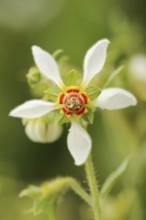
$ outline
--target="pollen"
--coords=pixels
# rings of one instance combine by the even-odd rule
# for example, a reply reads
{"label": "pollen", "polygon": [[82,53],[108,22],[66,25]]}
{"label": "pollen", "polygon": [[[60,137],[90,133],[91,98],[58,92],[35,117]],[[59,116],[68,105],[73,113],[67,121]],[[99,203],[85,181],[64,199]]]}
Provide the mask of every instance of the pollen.
{"label": "pollen", "polygon": [[70,116],[74,114],[79,116],[87,112],[87,110],[86,106],[88,103],[88,98],[85,92],[81,92],[79,88],[74,87],[71,87],[67,88],[65,93],[61,93],[59,97],[59,104],[62,104],[63,108],[62,106],[61,112],[67,115],[68,116]]}

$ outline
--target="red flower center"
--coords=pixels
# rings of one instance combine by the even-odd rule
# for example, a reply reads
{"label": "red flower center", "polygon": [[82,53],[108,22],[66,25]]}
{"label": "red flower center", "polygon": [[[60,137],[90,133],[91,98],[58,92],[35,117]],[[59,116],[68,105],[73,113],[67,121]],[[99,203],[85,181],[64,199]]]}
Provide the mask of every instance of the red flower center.
{"label": "red flower center", "polygon": [[63,110],[61,111],[67,115],[74,115],[72,114],[80,115],[84,113],[85,113],[86,109],[85,105],[88,103],[88,98],[86,94],[85,93],[81,93],[79,89],[73,88],[69,88],[66,93],[61,93],[61,94],[59,98],[59,104],[64,104],[61,110]]}

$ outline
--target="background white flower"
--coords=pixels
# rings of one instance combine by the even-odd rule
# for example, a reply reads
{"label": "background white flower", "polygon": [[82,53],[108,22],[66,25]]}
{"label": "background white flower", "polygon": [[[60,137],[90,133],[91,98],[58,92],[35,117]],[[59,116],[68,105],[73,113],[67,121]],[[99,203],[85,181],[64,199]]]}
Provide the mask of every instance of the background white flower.
{"label": "background white flower", "polygon": [[146,82],[146,56],[142,54],[138,54],[132,57],[131,58],[129,64],[129,73],[131,74],[131,78],[132,77],[139,80],[139,81],[144,82],[142,81]]}

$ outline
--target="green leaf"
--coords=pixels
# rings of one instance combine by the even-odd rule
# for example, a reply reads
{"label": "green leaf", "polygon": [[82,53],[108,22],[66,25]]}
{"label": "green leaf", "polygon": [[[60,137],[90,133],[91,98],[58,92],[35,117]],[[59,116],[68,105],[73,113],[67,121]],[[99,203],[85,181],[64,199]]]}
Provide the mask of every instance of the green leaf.
{"label": "green leaf", "polygon": [[72,70],[72,71],[68,73],[64,79],[65,85],[68,86],[79,86],[81,83],[82,78],[80,73],[75,70]]}
{"label": "green leaf", "polygon": [[22,197],[26,196],[30,198],[35,199],[39,198],[41,196],[42,192],[41,188],[36,186],[30,185],[32,186],[30,186],[26,189],[25,189],[21,192],[19,196]]}
{"label": "green leaf", "polygon": [[104,199],[114,187],[116,184],[120,179],[123,175],[127,169],[129,163],[129,159],[125,159],[121,165],[112,173],[109,176],[103,185],[100,192],[102,198]]}
{"label": "green leaf", "polygon": [[123,70],[123,66],[121,66],[119,67],[113,71],[113,72],[106,82],[103,87],[103,89],[107,87],[113,79],[114,78]]}
{"label": "green leaf", "polygon": [[85,90],[88,96],[91,100],[95,100],[99,94],[100,93],[100,89],[98,87],[94,86],[90,86],[85,89],[87,90]]}

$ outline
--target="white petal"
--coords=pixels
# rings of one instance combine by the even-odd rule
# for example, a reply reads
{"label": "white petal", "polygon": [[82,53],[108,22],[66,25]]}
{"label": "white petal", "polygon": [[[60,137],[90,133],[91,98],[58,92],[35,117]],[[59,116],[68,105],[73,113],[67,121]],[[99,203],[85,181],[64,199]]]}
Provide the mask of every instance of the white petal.
{"label": "white petal", "polygon": [[58,66],[55,60],[50,54],[39,47],[37,46],[32,46],[32,51],[34,59],[35,62],[37,66],[41,73],[49,79],[56,83],[60,88],[63,84],[63,82],[60,76],[60,75],[59,71]]}
{"label": "white petal", "polygon": [[31,100],[26,102],[21,105],[20,105],[12,110],[9,115],[14,117],[23,118],[27,118],[31,119],[40,117],[56,109],[55,104],[53,103],[41,100]]}
{"label": "white petal", "polygon": [[84,59],[83,69],[84,71],[83,83],[87,81],[89,83],[92,78],[98,73],[100,72],[103,67],[104,64],[106,59],[106,51],[108,46],[110,42],[110,41],[106,39],[102,39],[92,46],[87,52]]}
{"label": "white petal", "polygon": [[87,159],[91,149],[91,139],[89,135],[80,125],[76,123],[72,123],[67,139],[68,148],[71,154],[75,161],[75,164],[78,165],[82,165]]}
{"label": "white petal", "polygon": [[97,106],[102,108],[103,109],[114,110],[128,107],[129,106],[133,106],[137,104],[137,101],[134,95],[131,93],[123,89],[119,88],[107,88],[109,89],[105,89],[101,92],[96,101]]}

